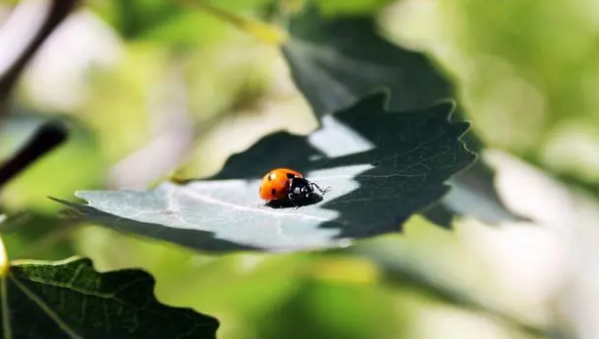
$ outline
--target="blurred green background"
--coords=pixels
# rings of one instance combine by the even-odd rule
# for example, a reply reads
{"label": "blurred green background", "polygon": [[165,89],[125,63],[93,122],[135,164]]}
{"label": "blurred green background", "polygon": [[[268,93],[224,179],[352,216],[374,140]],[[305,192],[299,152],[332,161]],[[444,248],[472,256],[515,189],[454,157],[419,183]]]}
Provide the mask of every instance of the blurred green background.
{"label": "blurred green background", "polygon": [[[69,143],[31,167],[2,190],[0,204],[6,213],[32,212],[5,235],[11,258],[60,259],[76,254],[90,256],[100,270],[142,266],[157,276],[157,298],[171,305],[188,306],[221,319],[220,339],[325,338],[329,339],[454,338],[555,338],[560,332],[590,333],[578,314],[591,314],[584,296],[599,292],[581,287],[577,272],[594,273],[589,251],[573,273],[571,249],[581,237],[597,240],[595,231],[574,231],[591,227],[599,191],[599,57],[599,2],[591,0],[550,1],[483,0],[320,0],[316,2],[327,16],[373,15],[385,37],[406,48],[425,53],[456,88],[460,106],[482,144],[482,160],[498,171],[498,189],[507,206],[531,220],[488,226],[467,215],[454,220],[453,230],[445,230],[418,216],[409,221],[404,234],[362,241],[356,248],[322,253],[272,255],[262,254],[208,255],[90,225],[74,227],[59,217],[59,205],[46,198],[50,195],[70,200],[77,189],[146,187],[177,169],[181,163],[187,164],[187,175],[200,176],[217,172],[230,154],[244,150],[268,131],[284,128],[297,133],[308,133],[318,126],[316,120],[289,77],[287,66],[278,49],[208,13],[166,0],[90,0],[52,35],[20,80],[14,110],[0,130],[0,160],[9,156],[46,117],[66,118],[74,132]],[[275,0],[202,0],[230,12],[259,20],[266,18]],[[0,20],[6,20],[16,2],[0,0]]]}

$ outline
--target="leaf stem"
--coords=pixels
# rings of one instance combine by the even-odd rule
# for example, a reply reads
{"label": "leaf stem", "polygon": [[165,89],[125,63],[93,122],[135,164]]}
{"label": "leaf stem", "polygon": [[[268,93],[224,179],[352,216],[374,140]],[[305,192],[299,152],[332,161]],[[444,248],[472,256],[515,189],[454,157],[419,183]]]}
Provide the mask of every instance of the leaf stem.
{"label": "leaf stem", "polygon": [[6,277],[0,277],[0,297],[2,318],[3,338],[8,339],[13,339],[12,333],[12,329],[10,319],[10,312],[8,302],[7,280]]}
{"label": "leaf stem", "polygon": [[203,1],[183,0],[172,0],[186,6],[193,6],[198,9],[210,14],[223,21],[227,22],[248,33],[265,43],[273,45],[281,45],[287,40],[288,36],[285,31],[276,26],[259,21],[249,19],[228,11],[221,9]]}
{"label": "leaf stem", "polygon": [[44,124],[39,128],[23,148],[16,153],[13,157],[0,167],[0,188],[15,176],[21,172],[34,162],[66,140],[68,134],[65,126],[55,121],[51,121]]}
{"label": "leaf stem", "polygon": [[[1,305],[0,306],[2,317],[1,323],[3,330],[3,338],[8,339],[12,339],[12,330],[10,322],[10,316],[8,304],[7,284],[6,279],[7,273],[8,275],[10,265],[4,245],[0,237],[0,301]],[[0,214],[0,225],[6,220],[6,216],[4,214]]]}

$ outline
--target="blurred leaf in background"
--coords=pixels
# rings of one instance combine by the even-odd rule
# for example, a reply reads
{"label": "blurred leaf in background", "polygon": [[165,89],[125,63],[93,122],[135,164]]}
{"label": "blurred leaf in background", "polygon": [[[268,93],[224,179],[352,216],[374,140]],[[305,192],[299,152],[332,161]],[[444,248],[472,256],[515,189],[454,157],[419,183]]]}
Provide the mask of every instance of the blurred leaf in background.
{"label": "blurred leaf in background", "polygon": [[392,94],[389,108],[398,111],[409,111],[423,108],[438,100],[447,98],[449,94],[449,86],[431,66],[428,60],[418,53],[411,52],[392,44],[378,35],[375,20],[369,15],[346,18],[332,18],[323,17],[315,6],[306,6],[301,13],[291,15],[288,24],[291,37],[282,50],[290,66],[295,82],[310,103],[315,114],[319,117],[330,114],[354,104],[361,98],[381,88],[390,88]]}
{"label": "blurred leaf in background", "polygon": [[459,85],[459,94],[467,108],[466,113],[472,120],[474,129],[488,146],[504,148],[571,181],[597,191],[596,153],[599,149],[597,134],[599,104],[594,93],[599,75],[596,54],[598,22],[592,14],[597,7],[596,1],[582,0],[557,3],[506,1],[497,2],[455,1],[407,1],[398,2],[383,15],[385,26],[394,38],[431,53]]}
{"label": "blurred leaf in background", "polygon": [[[329,281],[315,277],[306,277],[301,279],[298,287],[285,303],[277,307],[258,323],[260,337],[272,339],[284,337],[294,339],[310,337],[315,338],[349,338],[353,339],[374,337],[379,338],[393,338],[402,337],[410,318],[401,313],[397,314],[396,308],[388,292],[375,285],[365,285],[348,282]],[[326,259],[321,262],[315,263],[315,267],[326,264]]]}

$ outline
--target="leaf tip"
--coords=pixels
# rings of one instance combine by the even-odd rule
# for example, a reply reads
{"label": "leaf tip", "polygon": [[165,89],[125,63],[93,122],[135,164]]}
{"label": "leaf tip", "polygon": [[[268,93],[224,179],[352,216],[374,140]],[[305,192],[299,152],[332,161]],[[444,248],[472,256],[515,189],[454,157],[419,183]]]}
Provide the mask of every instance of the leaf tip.
{"label": "leaf tip", "polygon": [[72,203],[62,199],[51,196],[47,196],[47,198],[55,202],[65,205],[70,206]]}
{"label": "leaf tip", "polygon": [[81,210],[82,205],[57,198],[51,196],[47,196],[47,198],[54,201],[67,207],[65,210],[61,211],[63,217],[68,218],[74,220],[79,218],[83,212]]}

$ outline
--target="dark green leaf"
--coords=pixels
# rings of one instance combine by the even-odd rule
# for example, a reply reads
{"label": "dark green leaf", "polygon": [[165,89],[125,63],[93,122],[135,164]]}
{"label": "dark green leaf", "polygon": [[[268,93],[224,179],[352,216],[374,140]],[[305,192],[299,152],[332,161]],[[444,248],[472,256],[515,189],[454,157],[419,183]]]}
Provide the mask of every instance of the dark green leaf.
{"label": "dark green leaf", "polygon": [[343,109],[355,103],[364,96],[382,87],[389,87],[394,94],[390,106],[393,110],[406,111],[428,107],[430,103],[449,96],[450,89],[447,83],[422,54],[403,49],[382,38],[377,32],[373,18],[368,16],[337,17],[333,19],[323,18],[312,5],[296,16],[290,18],[289,24],[290,40],[281,48],[290,66],[293,78],[298,87],[307,99],[318,117]]}
{"label": "dark green leaf", "polygon": [[[354,239],[399,231],[401,223],[413,214],[435,202],[449,189],[444,183],[449,177],[472,163],[475,156],[464,148],[460,138],[468,127],[467,123],[449,123],[448,118],[454,106],[452,102],[444,102],[422,111],[398,113],[389,113],[382,110],[386,96],[380,93],[365,99],[355,106],[323,120],[324,126],[307,137],[280,132],[267,136],[245,152],[231,157],[221,172],[208,180],[191,181],[183,186],[165,182],[152,191],[79,191],[75,195],[88,201],[89,205],[67,204],[80,210],[91,220],[118,229],[174,242],[199,249],[228,250],[241,248],[280,251],[341,246]],[[332,187],[322,202],[297,209],[289,208],[274,209],[264,206],[258,195],[259,179],[270,169],[284,166],[298,169],[322,187]]]}
{"label": "dark green leaf", "polygon": [[101,273],[95,271],[89,259],[77,259],[55,264],[43,263],[24,263],[11,266],[10,273],[2,279],[1,309],[3,338],[7,339],[42,338],[47,339],[70,338],[84,338],[88,339],[101,338],[148,338],[175,339],[192,338],[196,339],[215,338],[219,323],[215,318],[197,313],[190,309],[169,307],[158,302],[153,294],[155,281],[150,274],[140,270],[124,270]]}

